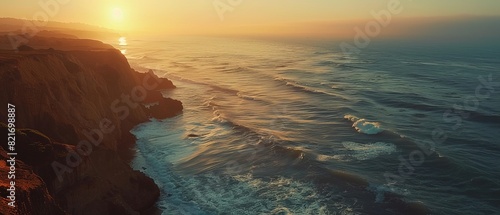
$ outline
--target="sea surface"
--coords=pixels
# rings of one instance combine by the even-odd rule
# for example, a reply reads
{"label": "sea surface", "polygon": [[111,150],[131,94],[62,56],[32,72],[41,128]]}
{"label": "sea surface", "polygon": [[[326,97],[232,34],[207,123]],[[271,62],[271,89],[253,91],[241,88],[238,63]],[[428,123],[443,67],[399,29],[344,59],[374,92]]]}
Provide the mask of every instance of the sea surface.
{"label": "sea surface", "polygon": [[121,38],[119,47],[136,70],[145,71],[152,68],[158,75],[172,80],[178,89],[163,92],[164,96],[182,100],[185,109],[181,115],[167,120],[154,120],[137,126],[132,131],[138,139],[133,167],[153,178],[162,191],[158,207],[166,214],[451,214],[500,214],[500,49],[491,45],[474,45],[463,43],[446,44],[425,42],[391,41],[374,42],[357,54],[345,54],[340,50],[338,41],[189,37],[155,39]]}

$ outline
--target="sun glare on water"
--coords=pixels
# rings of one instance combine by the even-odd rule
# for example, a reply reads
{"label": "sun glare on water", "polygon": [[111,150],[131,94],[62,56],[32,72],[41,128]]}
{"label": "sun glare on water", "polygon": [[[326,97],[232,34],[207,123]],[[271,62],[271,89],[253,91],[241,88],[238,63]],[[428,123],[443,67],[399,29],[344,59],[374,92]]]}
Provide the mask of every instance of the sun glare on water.
{"label": "sun glare on water", "polygon": [[128,45],[127,42],[126,37],[120,37],[118,40],[119,44],[118,45],[120,46],[120,50],[123,55],[125,55],[127,52],[126,46]]}
{"label": "sun glare on water", "polygon": [[126,37],[120,37],[118,40],[120,46],[127,46],[128,44],[127,45],[127,41]]}

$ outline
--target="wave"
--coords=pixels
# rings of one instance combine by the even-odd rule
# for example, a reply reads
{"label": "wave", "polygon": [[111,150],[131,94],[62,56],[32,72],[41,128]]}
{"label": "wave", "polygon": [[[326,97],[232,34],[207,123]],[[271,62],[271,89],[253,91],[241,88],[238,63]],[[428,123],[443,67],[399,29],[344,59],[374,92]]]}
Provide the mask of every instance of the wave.
{"label": "wave", "polygon": [[127,58],[131,60],[146,61],[160,61],[164,59],[162,59],[153,57],[146,55],[138,55],[134,56],[127,56]]}
{"label": "wave", "polygon": [[[344,171],[334,170],[319,166],[307,166],[309,174],[306,176],[306,180],[314,182],[317,188],[321,190],[321,195],[333,198],[328,201],[340,202],[344,205],[348,205],[351,209],[349,214],[388,214],[389,210],[391,214],[408,214],[408,210],[412,212],[409,214],[429,214],[429,210],[426,205],[421,203],[409,202],[401,195],[391,189],[374,189],[374,185],[368,182],[368,180],[356,174]],[[337,193],[343,193],[340,195]]]}
{"label": "wave", "polygon": [[290,177],[277,175],[272,178],[264,178],[256,176],[251,173],[245,173],[232,175],[208,173],[204,173],[183,177],[173,165],[165,161],[165,156],[162,151],[157,149],[157,146],[149,144],[142,139],[138,143],[138,158],[134,162],[134,169],[145,172],[149,176],[155,179],[161,190],[161,196],[158,203],[159,208],[166,212],[176,214],[222,214],[229,211],[239,214],[281,214],[285,211],[298,214],[330,214],[335,211],[350,210],[349,205],[329,204],[310,181],[303,181]]}
{"label": "wave", "polygon": [[348,98],[342,95],[327,92],[309,87],[301,84],[295,81],[289,79],[278,77],[277,77],[273,80],[278,81],[279,81],[283,83],[287,86],[292,87],[292,88],[301,92],[303,92],[313,94],[325,95],[335,97],[344,100],[349,100]]}
{"label": "wave", "polygon": [[429,112],[434,111],[441,111],[444,109],[443,108],[433,105],[423,103],[419,103],[417,104],[403,101],[399,101],[390,99],[385,99],[381,101],[383,102],[383,104],[391,107],[400,108],[406,108],[415,110],[420,111],[425,111]]}
{"label": "wave", "polygon": [[249,132],[254,134],[260,137],[265,136],[269,136],[273,134],[267,134],[261,129],[249,127],[230,119],[232,118],[229,116],[221,110],[221,105],[220,105],[213,100],[217,97],[213,96],[205,101],[203,104],[206,107],[210,108],[213,112],[212,111],[213,116],[211,120],[213,122],[217,122],[227,126],[233,128],[233,130],[244,132]]}
{"label": "wave", "polygon": [[343,142],[342,144],[345,148],[351,152],[352,152],[349,156],[354,158],[358,160],[367,160],[372,159],[378,157],[382,155],[387,155],[391,154],[396,151],[396,147],[394,144],[382,142],[363,144],[355,142]]}
{"label": "wave", "polygon": [[316,51],[312,54],[317,55],[322,55],[331,54],[334,52],[328,51]]}
{"label": "wave", "polygon": [[352,63],[345,63],[330,61],[326,60],[328,61],[321,61],[315,64],[316,66],[327,67],[333,68],[348,69],[358,69],[363,67],[360,67],[352,65]]}
{"label": "wave", "polygon": [[318,66],[324,66],[333,67],[337,67],[342,63],[338,63],[333,61],[325,60],[326,61],[321,61],[315,64]]}
{"label": "wave", "polygon": [[345,88],[338,85],[334,85],[327,83],[323,82],[319,83],[324,86],[326,86],[332,89],[339,91],[345,91]]}
{"label": "wave", "polygon": [[259,102],[265,105],[271,105],[272,103],[272,102],[262,99],[256,96],[252,96],[245,94],[247,93],[241,92],[239,92],[236,94],[239,98],[251,101],[254,101]]}
{"label": "wave", "polygon": [[[417,111],[434,112],[439,113],[443,113],[450,110],[448,106],[448,108],[427,103],[429,101],[421,101],[417,103],[407,102],[402,99],[400,100],[392,99],[388,98],[387,98],[377,100],[384,105],[397,108],[403,108],[412,109]],[[500,115],[484,113],[477,111],[467,111],[468,116],[463,119],[469,121],[488,124],[496,125],[500,125]],[[418,98],[413,96],[409,101],[423,100],[423,98]],[[422,113],[419,113],[420,115],[416,117],[422,118]]]}
{"label": "wave", "polygon": [[355,160],[362,161],[374,159],[383,155],[389,155],[397,151],[397,148],[395,144],[385,142],[365,143],[361,143],[349,141],[341,142],[345,150],[338,150],[334,155],[316,154],[312,155],[315,160],[320,162],[337,161],[351,161]]}
{"label": "wave", "polygon": [[255,128],[250,126],[244,125],[232,119],[221,110],[219,105],[211,100],[210,100],[206,102],[205,101],[205,105],[212,108],[214,117],[212,119],[213,122],[216,122],[231,128],[235,135],[240,137],[244,137],[245,140],[253,145],[264,147],[260,149],[264,149],[268,151],[273,151],[274,153],[279,154],[284,158],[289,158],[293,160],[298,159],[300,160],[303,159],[306,153],[305,151],[291,147],[291,146],[296,145],[294,142],[281,136],[278,132],[273,132],[272,130],[266,129]]}
{"label": "wave", "polygon": [[[269,180],[260,178],[249,174],[244,174],[232,176],[219,176],[211,174],[205,174],[187,178],[182,181],[182,188],[184,196],[189,196],[190,201],[195,202],[202,212],[197,214],[223,214],[229,211],[235,214],[330,214],[336,211],[342,211],[348,213],[350,208],[346,205],[340,205],[330,209],[328,202],[324,201],[312,183],[299,181],[289,178],[280,176]],[[176,208],[182,207],[183,203]]]}
{"label": "wave", "polygon": [[500,126],[500,115],[496,115],[484,113],[482,113],[475,111],[477,112],[470,112],[470,114],[465,120],[481,123],[485,123],[495,125]]}
{"label": "wave", "polygon": [[213,122],[216,122],[231,128],[234,131],[240,135],[244,135],[255,140],[253,141],[258,144],[263,141],[261,140],[267,138],[272,137],[277,138],[271,133],[266,133],[263,129],[254,128],[244,125],[233,120],[230,119],[232,118],[218,108],[221,107],[216,103],[212,101],[205,102],[205,106],[212,108],[214,117],[210,120]]}
{"label": "wave", "polygon": [[353,115],[348,114],[344,116],[344,119],[350,120],[353,124],[352,127],[356,129],[359,133],[362,133],[372,135],[377,134],[383,131],[385,131],[380,127],[380,123],[376,122],[370,122],[365,119],[359,118]]}
{"label": "wave", "polygon": [[253,71],[255,70],[248,67],[240,66],[231,66],[233,67],[225,66],[219,66],[220,67],[214,69],[218,69],[216,70],[226,73],[239,73],[249,71]]}
{"label": "wave", "polygon": [[230,94],[246,100],[259,102],[268,105],[272,104],[273,103],[269,101],[258,97],[249,95],[245,92],[244,92],[227,87],[217,85],[206,82],[201,82],[171,74],[168,74],[169,78],[179,81],[182,81],[188,83],[205,86],[209,87],[213,90]]}

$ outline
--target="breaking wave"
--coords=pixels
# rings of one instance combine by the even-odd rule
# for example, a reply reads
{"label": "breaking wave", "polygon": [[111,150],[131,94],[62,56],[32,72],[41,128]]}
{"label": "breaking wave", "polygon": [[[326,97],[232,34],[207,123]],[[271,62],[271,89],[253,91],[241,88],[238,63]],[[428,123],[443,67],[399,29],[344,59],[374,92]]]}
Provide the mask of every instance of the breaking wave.
{"label": "breaking wave", "polygon": [[380,123],[367,121],[366,119],[355,117],[357,116],[349,115],[349,114],[344,116],[344,120],[345,119],[352,121],[353,123],[352,127],[356,129],[359,133],[362,133],[372,135],[377,134],[383,131],[385,131],[380,127]]}

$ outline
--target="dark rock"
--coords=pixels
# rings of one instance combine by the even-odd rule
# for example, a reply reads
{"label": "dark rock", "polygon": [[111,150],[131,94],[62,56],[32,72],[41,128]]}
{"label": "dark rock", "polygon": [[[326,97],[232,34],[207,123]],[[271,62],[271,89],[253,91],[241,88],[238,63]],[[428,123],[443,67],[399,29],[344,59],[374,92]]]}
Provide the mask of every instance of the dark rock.
{"label": "dark rock", "polygon": [[158,90],[173,89],[177,87],[173,84],[173,82],[166,78],[161,78],[156,75],[153,70],[150,69],[147,74],[151,75],[153,77],[158,80],[159,80],[159,86]]}
{"label": "dark rock", "polygon": [[149,116],[158,119],[163,119],[176,116],[182,112],[183,108],[182,102],[169,98],[162,98],[158,103],[158,104],[150,106],[148,109]]}
{"label": "dark rock", "polygon": [[9,168],[5,162],[9,159],[9,157],[3,147],[0,147],[0,175],[5,177],[0,184],[0,192],[1,196],[0,201],[0,214],[7,215],[15,215],[19,214],[24,215],[32,214],[49,215],[61,215],[66,214],[51,196],[44,181],[37,175],[33,171],[30,166],[19,160],[16,160],[15,171],[16,180],[15,181],[15,209],[7,205],[9,201],[6,197],[8,196],[7,189],[9,190],[7,178]]}
{"label": "dark rock", "polygon": [[163,78],[156,75],[153,70],[150,69],[147,73],[139,73],[139,71],[136,75],[139,79],[143,80],[146,77],[153,79],[151,80],[155,80],[158,82],[158,86],[154,89],[151,90],[162,90],[175,89],[176,87],[172,82],[172,81],[166,78]]}
{"label": "dark rock", "polygon": [[142,103],[145,104],[149,104],[156,103],[163,99],[164,98],[161,92],[159,91],[148,91],[146,97]]}
{"label": "dark rock", "polygon": [[35,49],[27,45],[21,45],[16,49],[19,51],[31,51],[35,50]]}

